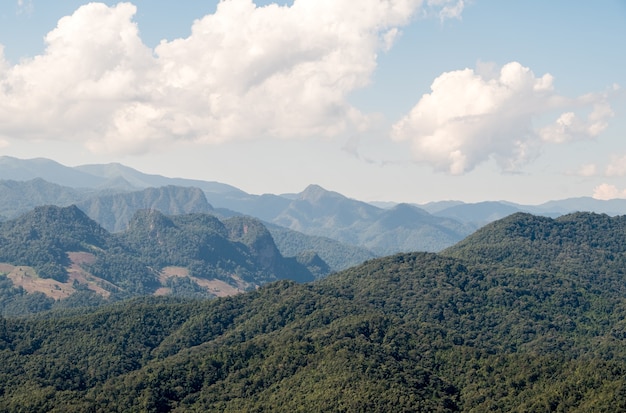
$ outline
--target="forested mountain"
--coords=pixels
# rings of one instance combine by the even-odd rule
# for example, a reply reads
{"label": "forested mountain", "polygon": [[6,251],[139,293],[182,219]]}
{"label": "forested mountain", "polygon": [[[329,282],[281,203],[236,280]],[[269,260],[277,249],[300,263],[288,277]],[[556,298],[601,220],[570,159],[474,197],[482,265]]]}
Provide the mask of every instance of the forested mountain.
{"label": "forested mountain", "polygon": [[[145,193],[136,192],[152,188],[173,187],[199,188],[215,211],[253,216],[262,220],[310,235],[329,238],[368,250],[378,255],[412,251],[440,251],[459,241],[481,226],[515,212],[526,212],[554,217],[575,211],[592,211],[614,215],[626,214],[626,199],[603,201],[590,198],[575,198],[549,202],[539,205],[521,205],[503,201],[468,204],[457,201],[435,202],[419,206],[396,205],[390,208],[382,208],[343,196],[313,184],[299,194],[259,195],[248,194],[232,186],[216,182],[175,178],[146,174],[120,164],[90,165],[67,167],[47,159],[22,160],[9,157],[0,157],[0,179],[22,181],[39,177],[63,186],[56,194],[45,188],[37,194],[27,188],[26,193],[34,194],[31,200],[15,191],[3,191],[7,195],[0,204],[0,219],[12,218],[27,211],[18,208],[40,205],[38,201],[63,206],[77,203],[89,211],[89,215],[111,231],[123,230],[131,215],[132,205],[144,204],[148,207],[157,202]],[[183,207],[184,202],[174,201],[175,210],[161,210],[165,213],[173,214],[179,211],[199,211],[200,205]],[[398,214],[405,217],[400,226],[386,224],[397,221]],[[90,197],[83,197],[84,191],[90,191]],[[132,195],[126,194],[132,191],[138,193]]]}
{"label": "forested mountain", "polygon": [[[257,217],[269,223],[311,236],[330,239],[362,249],[358,255],[385,255],[405,251],[438,251],[457,242],[477,228],[475,225],[461,223],[452,219],[434,216],[419,208],[405,204],[395,206],[389,209],[380,208],[364,202],[348,198],[336,192],[328,191],[317,185],[310,185],[302,193],[279,196],[269,194],[225,199],[222,195],[206,194],[211,203]],[[352,261],[353,265],[362,261]]]}
{"label": "forested mountain", "polygon": [[63,207],[75,204],[91,218],[109,231],[116,232],[127,228],[129,220],[138,209],[157,209],[166,214],[172,215],[195,212],[209,212],[214,211],[213,207],[208,203],[203,191],[194,187],[173,186],[153,187],[140,190],[130,190],[126,187],[109,187],[105,189],[90,188],[83,188],[77,189],[48,182],[40,178],[27,181],[6,181],[0,180],[0,213],[9,218],[15,218],[39,206],[52,205]]}
{"label": "forested mountain", "polygon": [[[626,410],[626,286],[624,282],[625,218],[583,213],[553,219],[518,213],[487,226],[463,242],[439,254],[425,253],[402,254],[377,259],[306,285],[283,280],[240,295],[212,300],[153,298],[130,301],[95,310],[55,312],[28,319],[0,318],[0,411],[221,411],[291,411],[572,412],[613,412]],[[224,228],[245,239],[240,222]]]}
{"label": "forested mountain", "polygon": [[138,210],[147,209],[157,210],[169,215],[177,215],[191,213],[201,213],[210,212],[214,209],[207,201],[203,193],[199,188],[170,186],[155,188],[148,188],[144,190],[93,197],[77,203],[78,207],[107,230],[113,232],[121,231],[127,228],[131,218]]}
{"label": "forested mountain", "polygon": [[[197,187],[169,186],[131,191],[111,188],[102,190],[90,189],[76,189],[53,184],[39,178],[29,181],[0,181],[0,221],[20,216],[38,206],[46,205],[67,206],[75,204],[91,218],[110,232],[117,232],[127,229],[131,218],[140,209],[155,209],[167,215],[208,212],[224,218],[238,216],[242,213],[223,209],[215,209],[208,203],[204,192]],[[377,255],[362,247],[347,245],[331,239],[307,235],[271,224],[272,234],[281,253],[286,256],[297,256],[308,255],[312,252],[318,254],[330,265],[332,270],[346,269]]]}
{"label": "forested mountain", "polygon": [[65,207],[42,206],[18,218],[0,224],[0,309],[5,313],[25,313],[49,308],[58,300],[72,299],[100,304],[103,299],[120,299],[140,295],[164,294],[209,296],[228,295],[254,288],[268,282],[286,278],[299,281],[310,281],[315,277],[305,265],[310,262],[317,276],[328,269],[314,255],[305,259],[285,258],[280,254],[269,232],[260,221],[247,217],[234,217],[222,221],[208,214],[190,214],[167,216],[155,210],[143,210],[136,213],[126,231],[111,234],[89,218],[76,206]]}
{"label": "forested mountain", "polygon": [[438,251],[457,242],[473,231],[477,227],[462,224],[452,219],[436,217],[419,208],[406,204],[398,205],[390,209],[379,208],[361,201],[353,200],[335,192],[329,191],[312,184],[292,199],[288,206],[275,217],[265,217],[269,222],[307,234],[326,237],[345,243],[365,248],[379,255],[386,255],[398,252],[421,251]]}
{"label": "forested mountain", "polygon": [[40,178],[36,178],[28,181],[0,180],[0,214],[7,219],[15,218],[33,209],[38,206],[54,204],[60,206],[67,206],[81,201],[92,195],[94,191],[90,190],[81,190],[62,186],[48,182]]}
{"label": "forested mountain", "polygon": [[279,249],[284,256],[296,256],[307,253],[314,252],[326,262],[333,271],[342,270],[360,264],[369,259],[376,258],[376,254],[364,248],[347,244],[325,237],[308,235],[279,226],[271,224],[266,225]]}
{"label": "forested mountain", "polygon": [[0,262],[21,266],[32,266],[42,278],[50,278],[62,282],[67,281],[68,273],[67,268],[70,263],[67,253],[75,251],[87,252],[106,249],[112,244],[112,237],[96,223],[88,218],[84,213],[74,206],[63,208],[47,206],[38,208],[16,219],[5,222],[0,225]]}
{"label": "forested mountain", "polygon": [[578,273],[596,277],[603,274],[621,276],[626,269],[626,216],[611,217],[605,214],[581,212],[562,216],[554,219],[523,213],[518,213],[485,226],[443,253],[475,263],[520,268],[531,268],[560,273]]}

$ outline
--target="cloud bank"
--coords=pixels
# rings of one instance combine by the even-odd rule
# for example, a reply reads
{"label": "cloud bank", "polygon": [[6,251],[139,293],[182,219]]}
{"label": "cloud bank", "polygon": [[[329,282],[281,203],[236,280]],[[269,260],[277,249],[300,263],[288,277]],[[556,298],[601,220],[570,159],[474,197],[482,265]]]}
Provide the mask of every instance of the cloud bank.
{"label": "cloud bank", "polygon": [[[46,48],[42,55],[11,65],[4,59],[0,48],[0,137],[26,139],[58,139],[82,143],[95,152],[141,153],[176,141],[217,143],[231,140],[264,137],[285,138],[335,135],[367,127],[369,118],[346,101],[349,93],[368,84],[377,64],[377,54],[391,46],[399,28],[409,22],[422,5],[420,0],[298,0],[291,6],[271,5],[258,8],[251,0],[228,0],[219,2],[216,12],[194,22],[191,36],[162,43],[153,50],[144,45],[133,17],[137,7],[127,2],[111,7],[98,3],[86,4],[62,20],[45,38]],[[429,9],[438,8],[446,16],[459,17],[464,2],[439,0],[436,4],[428,4]]]}
{"label": "cloud bank", "polygon": [[[607,126],[607,121],[613,114],[603,95],[587,95],[572,99],[560,96],[554,91],[553,78],[549,73],[539,77],[516,61],[503,66],[498,73],[479,73],[470,69],[447,72],[436,78],[431,86],[431,93],[423,95],[410,112],[393,126],[392,136],[395,140],[411,142],[415,160],[431,164],[434,169],[456,175],[466,173],[487,160],[494,159],[504,171],[514,171],[537,155],[541,146],[547,143],[561,143],[597,137]],[[560,113],[554,122],[539,128],[535,127],[536,121],[556,111]],[[582,110],[591,112],[585,118],[576,113]]]}

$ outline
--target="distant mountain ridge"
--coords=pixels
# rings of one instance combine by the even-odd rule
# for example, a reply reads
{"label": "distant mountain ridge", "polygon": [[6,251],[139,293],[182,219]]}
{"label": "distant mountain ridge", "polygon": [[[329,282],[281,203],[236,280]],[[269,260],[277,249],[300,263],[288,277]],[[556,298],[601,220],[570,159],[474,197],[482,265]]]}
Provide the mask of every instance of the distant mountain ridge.
{"label": "distant mountain ridge", "polygon": [[[98,190],[66,188],[37,178],[30,181],[0,181],[0,217],[0,221],[15,218],[38,206],[47,205],[67,206],[77,205],[90,217],[110,232],[119,232],[127,229],[132,216],[138,211],[144,209],[156,209],[167,215],[173,215],[197,212],[209,213],[225,218],[242,215],[238,212],[222,209],[215,209],[207,202],[203,191],[194,187],[170,186],[131,191],[114,192],[108,189]],[[341,270],[360,263],[377,255],[361,247],[347,245],[327,238],[308,235],[274,225],[268,223],[270,231],[282,253],[288,256],[299,256],[313,252],[317,254],[335,270]]]}
{"label": "distant mountain ridge", "polygon": [[[516,204],[504,201],[492,201],[469,204],[458,201],[435,202],[423,205],[397,205],[385,204],[384,208],[349,198],[316,185],[311,185],[298,194],[275,195],[271,194],[253,195],[222,183],[145,174],[120,164],[86,165],[71,168],[46,159],[21,160],[9,157],[0,157],[0,179],[34,179],[38,177],[59,185],[67,186],[66,198],[50,197],[49,203],[56,204],[62,201],[68,206],[70,198],[81,198],[75,202],[88,211],[110,230],[122,230],[130,215],[130,204],[137,204],[137,194],[129,195],[126,201],[113,195],[141,191],[151,187],[163,187],[174,186],[199,188],[214,211],[225,211],[227,215],[244,214],[311,236],[330,238],[343,243],[369,250],[378,255],[412,251],[440,251],[454,244],[484,225],[517,212],[525,212],[553,217],[576,211],[587,211],[617,215],[626,214],[626,200],[619,199],[604,201],[584,197],[550,202],[534,206]],[[5,207],[0,212],[0,220],[16,216],[16,210]],[[35,201],[11,203],[6,197],[5,205],[35,206]],[[188,203],[187,211],[203,209],[199,198],[193,209]],[[117,210],[116,214],[106,217],[105,205]],[[123,205],[129,205],[129,213],[123,213]],[[181,204],[174,209],[185,211]]]}
{"label": "distant mountain ridge", "polygon": [[366,248],[379,255],[386,255],[399,252],[418,251],[437,251],[458,241],[475,230],[475,226],[463,224],[447,218],[436,217],[414,206],[402,205],[389,209],[385,209],[360,201],[348,198],[336,192],[328,191],[317,185],[310,185],[302,192],[291,197],[276,210],[259,217],[274,224],[310,235],[326,237],[345,243]]}
{"label": "distant mountain ridge", "polygon": [[161,211],[169,215],[175,215],[193,213],[203,213],[213,211],[213,207],[207,202],[203,192],[199,188],[187,187],[179,187],[170,185],[156,188],[147,188],[141,191],[137,191],[93,197],[77,203],[78,207],[82,209],[89,216],[109,231],[116,232],[126,229],[130,220],[137,210],[146,209],[152,209]]}
{"label": "distant mountain ridge", "polygon": [[14,218],[38,206],[52,204],[63,206],[67,206],[79,202],[92,195],[93,191],[80,190],[51,183],[46,181],[41,178],[34,178],[25,181],[11,180],[0,180],[0,213],[5,219]]}
{"label": "distant mountain ridge", "polygon": [[[251,195],[230,186],[211,182],[167,178],[160,176],[143,174],[120,164],[92,165],[69,168],[48,160],[23,161],[9,158],[0,163],[0,178],[4,177],[3,165],[12,165],[13,177],[20,166],[29,171],[22,176],[31,177],[39,165],[45,165],[43,172],[53,169],[67,169],[62,175],[62,182],[68,183],[67,177],[77,173],[81,185],[85,183],[86,176],[97,177],[93,182],[101,192],[96,194],[83,192],[83,199],[76,203],[109,230],[122,230],[132,213],[131,205],[138,205],[137,198],[147,196],[132,193],[146,188],[130,191],[121,182],[139,186],[151,184],[160,185],[194,187],[201,188],[209,205],[218,210],[225,209],[256,217],[262,220],[313,236],[324,237],[369,250],[378,255],[414,250],[437,251],[458,241],[476,228],[470,224],[456,224],[448,218],[427,217],[423,214],[415,213],[412,218],[417,219],[416,223],[407,222],[405,227],[392,226],[388,228],[385,223],[391,220],[385,216],[398,213],[391,210],[382,209],[366,203],[348,198],[338,193],[326,190],[316,185],[311,185],[299,194],[293,194],[286,197],[268,194],[259,196]],[[115,187],[101,186],[107,183],[116,183]],[[45,178],[55,182],[54,174]],[[1,210],[0,215],[12,217]],[[128,212],[123,211],[128,205]]]}
{"label": "distant mountain ridge", "polygon": [[481,226],[505,217],[511,214],[524,211],[522,206],[517,205],[512,205],[500,202],[488,201],[469,204],[457,204],[444,208],[433,213],[433,215],[454,219],[463,222],[473,223]]}
{"label": "distant mountain ridge", "polygon": [[103,188],[112,186],[122,178],[136,189],[165,186],[169,185],[198,187],[204,191],[219,193],[233,192],[245,194],[244,192],[230,185],[215,182],[178,178],[170,178],[159,175],[146,174],[129,167],[116,163],[100,165],[82,165],[74,167],[68,167],[49,159],[39,158],[25,160],[6,156],[0,156],[0,179],[7,180],[25,181],[40,178],[52,183],[72,188]]}
{"label": "distant mountain ridge", "polygon": [[485,224],[505,217],[513,213],[522,212],[551,217],[555,218],[561,215],[577,212],[594,212],[613,216],[626,214],[626,199],[619,199],[601,200],[590,197],[578,197],[549,201],[538,205],[526,205],[503,201],[489,201],[474,203],[465,203],[458,201],[447,201],[430,203],[420,206],[434,215],[458,219],[464,222],[473,222],[481,226]]}

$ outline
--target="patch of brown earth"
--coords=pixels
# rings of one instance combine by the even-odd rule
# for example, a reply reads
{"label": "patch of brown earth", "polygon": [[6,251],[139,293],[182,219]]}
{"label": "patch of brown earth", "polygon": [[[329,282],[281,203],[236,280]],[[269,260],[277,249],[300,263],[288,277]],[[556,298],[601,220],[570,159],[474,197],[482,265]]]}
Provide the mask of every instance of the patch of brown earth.
{"label": "patch of brown earth", "polygon": [[[71,252],[67,254],[72,264],[68,267],[68,282],[61,282],[51,279],[40,278],[32,267],[22,266],[15,266],[0,262],[0,274],[5,274],[12,282],[15,287],[19,286],[29,293],[40,292],[56,300],[64,299],[76,292],[75,285],[81,285],[108,299],[110,291],[119,290],[117,286],[103,279],[92,275],[81,266],[95,262],[96,258],[93,254],[84,252]],[[173,277],[188,277],[211,294],[217,297],[232,296],[248,290],[252,285],[244,281],[235,275],[231,275],[232,283],[228,283],[224,281],[215,279],[206,279],[190,276],[188,270],[183,267],[170,266],[163,268],[159,275],[159,279],[162,287],[156,290],[154,295],[170,295],[172,289],[165,287],[167,280]]]}
{"label": "patch of brown earth", "polygon": [[[86,285],[88,289],[89,289],[108,299],[111,294],[109,290],[119,290],[119,287],[101,278],[93,276],[82,268],[82,264],[90,264],[95,262],[96,258],[93,254],[84,252],[69,252],[68,256],[72,263],[68,270],[68,281],[72,286],[74,282]],[[105,285],[107,289],[103,288]]]}
{"label": "patch of brown earth", "polygon": [[2,264],[0,270],[1,272],[5,273],[12,282],[15,287],[20,286],[28,293],[40,292],[56,300],[65,298],[77,291],[68,283],[64,283],[51,279],[46,279],[40,278],[32,267],[24,266],[14,266],[6,264]]}
{"label": "patch of brown earth", "polygon": [[173,292],[172,291],[170,288],[164,287],[157,289],[154,293],[155,296],[164,296],[169,295]]}
{"label": "patch of brown earth", "polygon": [[81,265],[86,264],[93,264],[96,260],[96,258],[94,254],[86,252],[69,252],[68,255],[69,259],[71,260],[73,264]]}
{"label": "patch of brown earth", "polygon": [[107,281],[92,275],[83,269],[81,265],[86,264],[93,263],[96,259],[93,254],[82,252],[70,252],[68,255],[72,263],[68,269],[68,282],[63,282],[39,277],[36,272],[32,267],[24,266],[15,266],[4,263],[0,264],[0,273],[4,273],[12,282],[15,287],[21,286],[28,293],[40,292],[56,300],[64,299],[76,292],[75,283],[84,285],[89,289],[106,298],[110,297],[110,292],[102,286],[106,286],[114,290],[119,288]]}
{"label": "patch of brown earth", "polygon": [[[168,279],[174,277],[188,277],[202,287],[206,288],[208,292],[217,297],[231,296],[245,291],[250,286],[237,276],[232,276],[232,277],[236,284],[236,286],[231,285],[221,280],[214,279],[210,280],[194,277],[189,275],[189,272],[186,268],[171,266],[163,268],[159,276],[159,279],[162,285],[165,285]],[[172,292],[167,288],[160,288],[155,293],[155,295],[165,295]]]}

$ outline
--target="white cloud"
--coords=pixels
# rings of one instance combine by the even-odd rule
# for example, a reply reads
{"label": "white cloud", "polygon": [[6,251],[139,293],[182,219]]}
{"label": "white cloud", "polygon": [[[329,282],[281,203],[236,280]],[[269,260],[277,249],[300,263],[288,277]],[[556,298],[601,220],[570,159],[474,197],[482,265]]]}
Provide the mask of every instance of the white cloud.
{"label": "white cloud", "polygon": [[539,133],[542,139],[549,142],[560,143],[577,140],[582,140],[596,137],[608,127],[608,119],[613,116],[613,112],[607,102],[600,102],[593,105],[593,109],[586,120],[582,120],[573,112],[568,112],[561,114],[554,124],[542,128]]}
{"label": "white cloud", "polygon": [[594,188],[593,198],[601,200],[608,200],[618,198],[626,198],[626,189],[622,190],[618,189],[616,186],[604,183]]}
{"label": "white cloud", "polygon": [[[368,84],[377,63],[377,53],[391,46],[400,26],[405,25],[420,7],[422,0],[300,0],[289,6],[258,7],[250,0],[220,1],[215,13],[195,21],[190,37],[162,43],[152,50],[144,45],[133,20],[136,9],[131,3],[121,3],[113,7],[98,3],[83,5],[71,16],[64,17],[45,39],[47,47],[43,54],[10,67],[0,56],[0,136],[28,139],[52,138],[81,142],[94,151],[140,153],[175,140],[217,143],[228,140],[267,137],[287,138],[313,136],[333,136],[367,127],[370,118],[346,102],[349,93]],[[462,9],[463,3],[446,1],[436,5],[454,18]]]}
{"label": "white cloud", "polygon": [[608,176],[626,176],[626,155],[620,156],[622,157],[614,156],[612,157],[610,162],[606,169],[605,174]]}
{"label": "white cloud", "polygon": [[447,19],[460,19],[465,6],[465,0],[427,0],[426,7],[423,12],[423,15],[428,16],[434,15],[439,17],[442,22]]}
{"label": "white cloud", "polygon": [[45,39],[47,46],[45,53],[11,67],[0,67],[0,135],[36,139],[49,138],[92,141],[105,137],[119,136],[119,131],[111,123],[117,114],[138,102],[147,101],[153,92],[149,79],[156,66],[151,51],[139,40],[137,26],[130,20],[135,12],[135,6],[123,2],[112,8],[96,3],[92,3],[78,9],[72,16],[62,18],[55,29],[46,35]]}
{"label": "white cloud", "polygon": [[[393,126],[392,136],[395,141],[412,141],[414,158],[418,161],[431,164],[435,169],[456,175],[465,173],[491,158],[495,159],[503,170],[514,171],[537,155],[540,147],[546,141],[558,143],[585,137],[596,137],[606,126],[606,119],[612,115],[612,111],[602,96],[587,95],[576,99],[568,99],[555,94],[553,84],[553,77],[549,74],[538,77],[528,68],[517,62],[512,62],[503,66],[497,74],[490,65],[481,64],[478,71],[467,69],[443,73],[432,82],[430,94],[425,94],[408,114]],[[537,131],[533,124],[536,119],[557,110],[590,107],[594,106],[586,121],[580,120],[575,113],[569,111],[560,115],[555,123]]]}
{"label": "white cloud", "polygon": [[464,0],[460,0],[455,2],[446,2],[443,7],[439,13],[440,20],[450,19],[454,18],[456,19],[460,19],[464,8]]}

